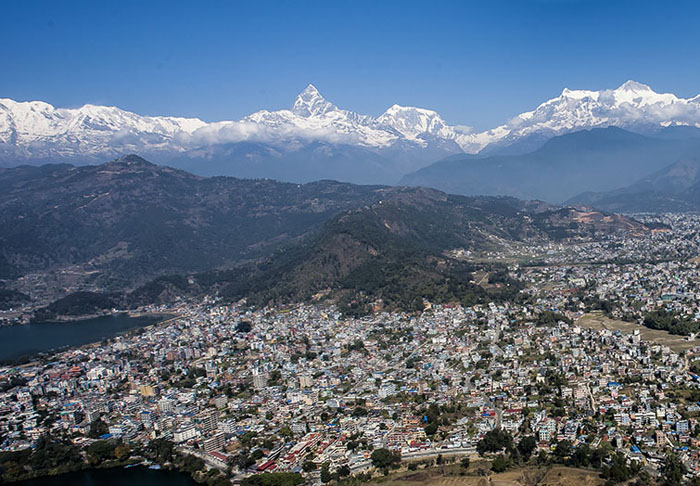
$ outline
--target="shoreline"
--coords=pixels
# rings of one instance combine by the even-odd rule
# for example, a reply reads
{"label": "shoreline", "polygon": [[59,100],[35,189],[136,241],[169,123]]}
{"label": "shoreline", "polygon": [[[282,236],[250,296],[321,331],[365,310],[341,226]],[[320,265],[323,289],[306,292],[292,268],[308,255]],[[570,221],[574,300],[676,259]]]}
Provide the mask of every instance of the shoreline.
{"label": "shoreline", "polygon": [[59,324],[70,323],[102,318],[124,316],[131,318],[136,318],[156,316],[168,316],[173,315],[167,312],[157,312],[135,311],[124,310],[115,312],[96,314],[84,314],[75,316],[61,315],[49,320],[37,321],[30,320],[29,324]]}
{"label": "shoreline", "polygon": [[[109,339],[119,336],[127,335],[138,330],[163,323],[178,317],[179,313],[147,313],[143,312],[131,314],[123,312],[101,316],[60,321],[52,321],[36,322],[29,325],[4,326],[0,329],[7,329],[3,333],[12,332],[11,329],[16,329],[21,333],[20,329],[26,329],[30,334],[40,332],[43,336],[42,330],[54,329],[51,334],[62,331],[54,331],[63,328],[69,329],[72,325],[85,326],[86,322],[95,319],[108,319],[115,318],[140,320],[148,319],[149,323],[136,322],[115,331],[109,332],[107,336],[95,337],[87,342],[60,344],[47,349],[26,350],[28,352],[0,359],[0,366],[12,366],[26,363],[40,358],[54,355],[72,349],[76,349],[97,344],[105,339]],[[87,324],[91,329],[99,330],[101,324],[107,329],[111,329],[108,323],[95,323],[95,327]]]}
{"label": "shoreline", "polygon": [[0,328],[7,327],[24,326],[32,324],[62,324],[68,322],[72,322],[81,321],[106,317],[111,317],[123,315],[132,318],[145,317],[153,315],[171,315],[171,312],[165,311],[156,311],[132,310],[119,310],[112,312],[92,313],[88,314],[70,315],[59,315],[50,319],[38,321],[31,314],[30,318],[25,316],[29,315],[25,313],[23,318],[18,317],[13,320],[7,320],[0,322]]}
{"label": "shoreline", "polygon": [[87,474],[94,472],[103,472],[123,470],[139,469],[151,471],[158,473],[175,473],[183,476],[183,480],[187,480],[193,484],[198,484],[196,480],[190,474],[171,465],[158,465],[158,468],[153,468],[152,465],[144,464],[140,463],[127,463],[99,466],[92,466],[85,464],[81,467],[76,468],[54,474],[49,471],[14,481],[10,481],[5,484],[15,484],[20,486],[38,481],[52,481],[63,476],[68,477],[72,475]]}

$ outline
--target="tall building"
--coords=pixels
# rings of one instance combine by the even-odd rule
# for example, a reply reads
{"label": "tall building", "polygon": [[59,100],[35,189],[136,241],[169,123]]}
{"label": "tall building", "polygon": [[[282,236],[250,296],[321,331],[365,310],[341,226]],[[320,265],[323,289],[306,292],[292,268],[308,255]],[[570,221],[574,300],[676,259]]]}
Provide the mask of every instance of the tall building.
{"label": "tall building", "polygon": [[260,390],[264,389],[267,385],[267,379],[266,375],[261,373],[258,373],[253,375],[253,385],[256,390]]}
{"label": "tall building", "polygon": [[195,418],[195,423],[197,427],[202,433],[206,433],[217,429],[218,421],[218,411],[214,410],[209,410],[199,413]]}
{"label": "tall building", "polygon": [[173,400],[167,398],[163,398],[157,402],[157,406],[158,410],[162,413],[166,413],[174,411],[173,410]]}
{"label": "tall building", "polygon": [[664,432],[660,430],[657,430],[655,434],[655,439],[657,447],[662,448],[666,445],[665,436]]}
{"label": "tall building", "polygon": [[215,407],[219,409],[226,408],[226,407],[228,400],[226,396],[224,395],[220,395],[216,397],[212,400],[212,401]]}
{"label": "tall building", "polygon": [[309,375],[304,374],[299,376],[299,381],[301,389],[302,388],[308,388],[312,386],[313,384],[313,378]]}
{"label": "tall building", "polygon": [[203,446],[204,450],[208,453],[219,450],[223,449],[225,442],[225,436],[223,432],[220,432],[215,434],[203,441]]}
{"label": "tall building", "polygon": [[180,443],[185,442],[197,436],[197,432],[193,424],[185,424],[176,429],[173,434],[173,441],[176,443]]}

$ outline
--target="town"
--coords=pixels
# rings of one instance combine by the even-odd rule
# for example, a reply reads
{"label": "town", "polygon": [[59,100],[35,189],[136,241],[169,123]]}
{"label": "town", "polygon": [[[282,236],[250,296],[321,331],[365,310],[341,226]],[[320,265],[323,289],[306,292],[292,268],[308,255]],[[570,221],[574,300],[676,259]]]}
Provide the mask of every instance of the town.
{"label": "town", "polygon": [[[490,257],[507,265],[509,275],[523,285],[516,300],[466,306],[425,304],[422,313],[380,312],[361,318],[346,318],[330,301],[254,309],[244,302],[225,303],[213,298],[150,309],[177,317],[102,342],[39,357],[27,364],[0,367],[0,463],[4,480],[22,479],[29,471],[20,461],[23,451],[37,451],[52,440],[71,445],[88,459],[108,459],[118,465],[147,464],[155,468],[175,464],[211,484],[241,483],[252,477],[288,473],[311,483],[371,480],[395,469],[425,467],[448,458],[475,475],[468,463],[491,461],[479,474],[489,474],[528,463],[557,463],[597,469],[608,482],[694,479],[700,472],[700,342],[695,340],[700,320],[699,218],[689,215],[648,216],[671,229],[644,235],[607,237],[596,243],[528,248],[536,264],[517,257],[524,248]],[[491,272],[477,277],[485,285],[501,285]]]}

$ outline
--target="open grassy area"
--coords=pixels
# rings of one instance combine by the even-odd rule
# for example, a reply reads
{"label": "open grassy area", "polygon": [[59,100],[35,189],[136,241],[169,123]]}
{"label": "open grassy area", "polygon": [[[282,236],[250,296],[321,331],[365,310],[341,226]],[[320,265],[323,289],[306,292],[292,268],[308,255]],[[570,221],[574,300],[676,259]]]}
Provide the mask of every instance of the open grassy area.
{"label": "open grassy area", "polygon": [[689,341],[683,336],[674,335],[662,330],[654,330],[632,323],[611,319],[606,316],[600,311],[595,311],[585,315],[576,321],[576,325],[587,328],[594,329],[606,329],[614,331],[618,330],[626,334],[631,334],[635,329],[639,329],[643,340],[649,342],[667,346],[678,353],[700,345],[700,341],[697,340]]}
{"label": "open grassy area", "polygon": [[602,486],[604,482],[596,471],[556,466],[549,468],[536,468],[532,467],[518,468],[497,474],[488,472],[486,476],[477,474],[479,470],[488,471],[488,466],[472,465],[466,473],[458,466],[452,465],[443,467],[439,466],[415,471],[404,471],[392,474],[386,477],[376,479],[369,484],[380,484],[388,486],[569,486],[573,485],[596,486]]}

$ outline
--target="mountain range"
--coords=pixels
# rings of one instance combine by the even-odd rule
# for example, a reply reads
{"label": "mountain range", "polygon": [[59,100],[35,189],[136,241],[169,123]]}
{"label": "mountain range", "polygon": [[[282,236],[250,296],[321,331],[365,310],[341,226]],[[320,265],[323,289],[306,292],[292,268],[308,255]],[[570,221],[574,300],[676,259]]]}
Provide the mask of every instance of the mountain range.
{"label": "mountain range", "polygon": [[635,133],[616,127],[606,127],[580,131],[558,136],[549,140],[541,147],[529,153],[514,155],[495,155],[476,157],[468,155],[456,155],[437,162],[403,177],[400,184],[432,187],[449,193],[468,195],[480,194],[493,195],[507,195],[527,199],[538,199],[560,203],[585,192],[605,192],[632,184],[645,175],[654,173],[680,159],[700,155],[700,129],[688,127],[668,127],[660,129],[652,136]]}
{"label": "mountain range", "polygon": [[399,306],[419,305],[418,294],[444,301],[489,297],[469,282],[474,266],[451,256],[450,250],[492,251],[509,242],[546,242],[565,239],[586,239],[615,232],[638,233],[649,229],[628,218],[503,197],[455,197],[433,189],[355,185],[330,181],[300,184],[218,177],[203,177],[152,163],[134,155],[96,166],[47,165],[0,169],[0,273],[0,303],[4,306],[50,304],[40,315],[47,318],[66,313],[89,313],[104,307],[126,307],[166,301],[193,295],[217,294],[232,299],[247,298],[257,303],[295,301],[330,292],[352,307],[355,302],[362,309],[377,299]]}
{"label": "mountain range", "polygon": [[113,107],[88,105],[75,109],[56,108],[40,101],[23,102],[0,98],[0,164],[6,166],[63,162],[76,164],[99,163],[127,153],[138,153],[152,160],[203,175],[225,175],[303,182],[328,178],[357,183],[394,184],[403,176],[443,158],[463,154],[479,154],[479,158],[498,155],[517,155],[535,151],[553,137],[578,131],[616,126],[640,134],[656,137],[670,128],[692,131],[700,126],[700,96],[686,99],[667,93],[656,93],[648,86],[629,80],[616,89],[596,91],[564,89],[561,95],[543,103],[533,110],[519,115],[499,127],[475,133],[469,127],[448,124],[437,112],[421,108],[394,105],[378,116],[363,115],[339,108],[324,98],[312,84],[299,94],[289,109],[274,111],[261,110],[237,121],[206,122],[195,118],[142,116]]}
{"label": "mountain range", "polygon": [[94,281],[99,275],[109,280],[98,279],[100,288],[120,287],[124,282],[139,283],[158,273],[200,271],[260,257],[301,236],[339,212],[380,199],[388,189],[376,186],[359,186],[331,181],[323,181],[302,185],[264,180],[245,180],[227,177],[201,177],[179,170],[152,164],[132,154],[102,165],[76,167],[66,164],[21,167],[0,170],[0,224],[4,229],[0,237],[0,278],[12,278],[34,272],[77,265]]}
{"label": "mountain range", "polygon": [[683,158],[629,185],[604,192],[585,192],[570,199],[565,203],[577,206],[594,207],[609,211],[624,212],[695,212],[700,211],[700,155]]}

